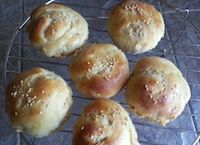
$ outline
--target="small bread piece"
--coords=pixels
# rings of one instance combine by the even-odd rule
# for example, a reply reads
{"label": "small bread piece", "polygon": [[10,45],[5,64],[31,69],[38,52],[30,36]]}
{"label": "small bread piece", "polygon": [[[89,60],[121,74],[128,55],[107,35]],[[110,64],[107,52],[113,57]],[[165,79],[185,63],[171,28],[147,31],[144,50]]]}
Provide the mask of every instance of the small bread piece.
{"label": "small bread piece", "polygon": [[125,1],[119,4],[113,8],[109,15],[108,22],[108,31],[114,43],[120,48],[124,51],[130,53],[142,53],[154,48],[155,48],[158,43],[164,35],[165,26],[164,25],[164,21],[160,12],[155,9],[152,5],[140,1],[132,0],[125,0]]}
{"label": "small bread piece", "polygon": [[81,46],[85,43],[88,38],[88,32],[89,34],[88,25],[85,19],[78,13],[70,8],[60,4],[52,3],[48,5],[42,5],[38,7],[32,12],[29,25],[28,26],[28,31],[30,40],[34,46],[38,47],[46,56],[51,57],[57,57],[59,58],[68,55]]}
{"label": "small bread piece", "polygon": [[113,96],[119,92],[122,88],[127,80],[129,76],[129,69],[128,62],[126,58],[126,57],[122,51],[113,45],[109,44],[89,44],[76,51],[75,53],[71,63],[69,67],[69,70],[71,77],[79,91],[81,92],[89,98],[109,98]]}
{"label": "small bread piece", "polygon": [[97,100],[85,107],[84,111],[81,115],[79,119],[77,121],[74,126],[73,134],[73,138],[72,145],[139,145],[137,138],[137,133],[131,120],[129,117],[128,113],[121,105],[116,102],[106,99],[101,99]]}
{"label": "small bread piece", "polygon": [[144,117],[152,121],[160,123],[162,125],[164,125],[172,120],[176,119],[183,111],[186,104],[189,100],[191,96],[190,88],[188,84],[177,67],[173,63],[166,59],[157,57],[148,57],[144,58],[137,63],[133,72],[127,84],[126,94],[126,98],[127,102],[135,113],[142,117]]}
{"label": "small bread piece", "polygon": [[64,80],[59,76],[54,73],[44,69],[40,68],[34,68],[18,75],[15,80],[12,81],[8,87],[6,93],[6,110],[12,123],[13,128],[18,132],[24,132],[29,134],[35,137],[43,137],[48,135],[53,131],[59,127],[59,125],[67,119],[69,115],[72,102],[72,92],[70,88]]}

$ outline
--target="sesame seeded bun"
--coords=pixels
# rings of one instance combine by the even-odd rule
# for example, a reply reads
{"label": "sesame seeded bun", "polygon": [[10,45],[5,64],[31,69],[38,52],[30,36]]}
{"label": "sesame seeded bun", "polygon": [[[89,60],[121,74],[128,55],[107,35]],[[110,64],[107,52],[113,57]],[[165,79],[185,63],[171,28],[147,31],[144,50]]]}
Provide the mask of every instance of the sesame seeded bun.
{"label": "sesame seeded bun", "polygon": [[124,51],[130,53],[142,53],[154,48],[155,48],[158,43],[164,35],[165,26],[164,25],[164,21],[162,16],[159,11],[158,11],[151,5],[137,0],[126,0],[114,7],[110,13],[108,19],[108,31],[114,43],[120,48]]}
{"label": "sesame seeded bun", "polygon": [[189,100],[191,96],[190,88],[188,84],[184,78],[183,78],[182,74],[179,70],[173,63],[166,59],[157,57],[148,57],[144,58],[137,63],[133,72],[127,84],[126,94],[126,98],[127,102],[130,106],[132,111],[139,115],[139,116],[144,117],[152,121],[157,122],[164,125],[172,120],[176,119],[183,111],[186,104]]}
{"label": "sesame seeded bun", "polygon": [[69,67],[69,71],[72,79],[80,92],[82,92],[86,97],[93,98],[109,98],[113,96],[119,92],[123,87],[128,78],[129,74],[129,69],[128,62],[126,58],[126,57],[122,51],[113,45],[109,44],[88,44],[76,51],[74,55],[73,56],[71,63]]}
{"label": "sesame seeded bun", "polygon": [[95,101],[87,106],[85,108],[79,119],[77,121],[74,126],[73,135],[72,145],[139,145],[137,138],[137,133],[131,120],[129,117],[128,113],[121,105],[116,102],[106,99],[100,99]]}
{"label": "sesame seeded bun", "polygon": [[41,50],[46,56],[51,57],[55,57],[59,58],[71,54],[74,50],[78,48],[84,44],[88,38],[89,31],[88,28],[88,24],[84,18],[77,12],[70,8],[60,4],[52,3],[48,5],[42,5],[33,10],[27,30],[28,31],[30,40],[34,46],[35,46]]}
{"label": "sesame seeded bun", "polygon": [[29,134],[35,137],[43,137],[48,135],[53,131],[58,128],[60,124],[68,118],[70,111],[69,111],[71,107],[72,103],[72,92],[70,88],[64,80],[59,76],[54,73],[44,69],[40,68],[34,68],[18,75],[15,80],[13,80],[7,88],[6,95],[6,110],[10,119],[12,123],[13,128],[18,132],[24,132]]}

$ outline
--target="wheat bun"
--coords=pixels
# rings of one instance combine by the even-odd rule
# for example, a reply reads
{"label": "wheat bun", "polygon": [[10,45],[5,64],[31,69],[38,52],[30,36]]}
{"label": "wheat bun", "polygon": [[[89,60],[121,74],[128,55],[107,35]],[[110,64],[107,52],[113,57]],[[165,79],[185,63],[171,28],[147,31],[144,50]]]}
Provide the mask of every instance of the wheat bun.
{"label": "wheat bun", "polygon": [[35,46],[41,50],[46,56],[51,57],[55,57],[60,58],[66,56],[70,54],[76,49],[83,45],[86,41],[88,38],[89,29],[88,31],[88,25],[86,21],[79,13],[68,7],[60,4],[54,3],[52,3],[48,5],[42,5],[33,10],[32,14],[31,15],[30,22],[27,28],[29,35],[30,40],[34,46]]}
{"label": "wheat bun", "polygon": [[109,98],[113,96],[119,92],[123,87],[129,76],[129,68],[127,59],[123,52],[112,44],[89,44],[84,46],[75,52],[72,58],[72,60],[69,66],[69,69],[70,75],[76,86],[79,91],[87,97],[90,98]]}
{"label": "wheat bun", "polygon": [[124,52],[137,54],[138,53],[142,53],[152,49],[156,47],[158,43],[164,35],[165,27],[163,18],[160,12],[156,10],[153,6],[144,2],[133,0],[126,0],[121,3],[115,6],[111,11],[108,18],[108,31],[113,41],[116,45],[117,47],[121,48]]}
{"label": "wheat bun", "polygon": [[72,92],[70,88],[66,82],[59,76],[54,73],[49,71],[42,68],[33,68],[20,74],[8,85],[6,93],[6,110],[11,121],[13,128],[18,132],[24,132],[31,135],[35,137],[43,137],[49,135],[53,131],[59,127],[62,122],[65,122],[68,117],[70,113],[70,109],[72,104]]}
{"label": "wheat bun", "polygon": [[84,110],[80,117],[75,123],[73,132],[73,136],[72,145],[139,145],[137,138],[137,134],[133,124],[132,123],[131,119],[130,119],[127,111],[119,104],[117,102],[106,99],[100,99],[93,102],[84,108]]}
{"label": "wheat bun", "polygon": [[176,119],[183,111],[186,104],[189,100],[191,96],[190,88],[188,84],[177,67],[170,61],[166,59],[158,57],[147,57],[138,61],[132,74],[127,84],[126,94],[126,98],[127,102],[132,109],[131,110],[140,116],[161,124],[164,125],[172,120]]}

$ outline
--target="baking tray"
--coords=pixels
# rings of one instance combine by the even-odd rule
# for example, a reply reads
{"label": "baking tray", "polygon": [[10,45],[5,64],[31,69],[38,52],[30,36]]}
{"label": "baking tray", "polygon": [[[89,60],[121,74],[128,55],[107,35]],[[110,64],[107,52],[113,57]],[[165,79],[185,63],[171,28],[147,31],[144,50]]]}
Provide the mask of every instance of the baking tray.
{"label": "baking tray", "polygon": [[[163,15],[166,26],[165,36],[156,48],[146,53],[136,55],[126,54],[132,71],[136,62],[140,59],[147,56],[159,56],[164,57],[174,62],[181,71],[191,87],[192,92],[192,96],[183,113],[174,121],[168,124],[164,127],[156,124],[150,123],[143,119],[139,118],[132,113],[129,114],[136,128],[141,145],[199,145],[200,115],[200,108],[199,110],[200,102],[200,53],[200,33],[193,23],[188,18],[191,13],[200,11],[197,9],[181,9],[163,0],[146,0],[146,2],[153,4]],[[76,89],[68,74],[67,67],[69,63],[70,57],[62,59],[48,58],[43,55],[33,48],[28,38],[26,31],[26,25],[29,19],[29,16],[32,10],[38,5],[45,3],[45,1],[23,1],[23,6],[26,2],[26,7],[22,6],[22,17],[23,21],[21,25],[18,26],[10,42],[10,46],[9,46],[5,61],[4,74],[4,86],[6,87],[9,82],[19,73],[36,66],[45,68],[55,72],[63,77],[71,87],[73,91],[73,96],[74,102],[71,116],[64,129],[57,131],[53,134],[47,137],[39,139],[31,137],[25,134],[20,133],[16,133],[16,145],[71,145],[72,133],[72,126],[82,111],[85,105],[89,104],[91,100],[84,98]],[[120,0],[60,0],[54,2],[59,2],[72,8],[81,13],[85,17],[89,24],[89,29],[90,33],[88,42],[97,43],[112,43],[112,42],[107,32],[107,17],[108,13],[114,5],[120,2]],[[128,110],[128,107],[124,99],[124,89],[119,94],[112,98],[118,102]],[[54,0],[46,2],[46,4],[53,2]]]}

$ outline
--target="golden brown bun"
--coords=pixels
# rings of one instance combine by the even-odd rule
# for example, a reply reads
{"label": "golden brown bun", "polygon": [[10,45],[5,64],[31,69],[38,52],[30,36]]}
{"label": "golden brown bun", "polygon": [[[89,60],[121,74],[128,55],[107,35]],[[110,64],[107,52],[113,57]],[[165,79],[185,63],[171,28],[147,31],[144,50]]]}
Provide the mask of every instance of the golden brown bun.
{"label": "golden brown bun", "polygon": [[91,104],[85,107],[84,111],[81,115],[79,119],[77,121],[74,126],[73,139],[73,145],[139,145],[137,138],[137,134],[133,124],[132,123],[131,119],[129,117],[128,113],[121,105],[116,102],[106,99],[100,99],[95,101]]}
{"label": "golden brown bun", "polygon": [[113,96],[119,92],[120,91],[127,80],[129,75],[129,69],[128,62],[126,58],[126,57],[122,51],[113,45],[109,44],[91,44],[83,47],[78,50],[75,53],[71,63],[69,67],[69,71],[72,79],[75,83],[79,91],[83,93],[85,95],[90,98],[109,98]]}
{"label": "golden brown bun", "polygon": [[43,5],[37,8],[32,12],[30,22],[28,28],[29,37],[34,46],[36,46],[46,55],[50,57],[54,56],[55,57],[62,57],[71,53],[77,48],[78,48],[84,44],[88,38],[88,25],[85,19],[78,13],[70,8],[63,5],[53,3],[48,5]]}
{"label": "golden brown bun", "polygon": [[183,111],[186,104],[189,100],[191,96],[190,88],[188,84],[177,67],[173,63],[166,59],[157,57],[148,57],[139,61],[136,65],[132,75],[129,80],[127,84],[126,95],[127,102],[135,113],[142,117],[144,117],[152,121],[154,121],[164,125],[170,121],[176,119]]}
{"label": "golden brown bun", "polygon": [[132,0],[125,0],[125,1],[121,3],[113,8],[109,15],[108,22],[108,31],[112,39],[116,45],[124,51],[130,53],[142,53],[154,48],[155,48],[158,43],[164,35],[164,30],[165,28],[163,19],[161,14],[151,5],[143,2]]}
{"label": "golden brown bun", "polygon": [[15,80],[12,81],[8,87],[6,93],[6,109],[12,123],[12,125],[16,130],[18,132],[25,132],[35,137],[42,137],[46,136],[54,130],[59,127],[60,123],[68,117],[70,108],[72,104],[72,92],[70,88],[64,80],[59,76],[47,70],[40,68],[34,68],[18,75]]}

